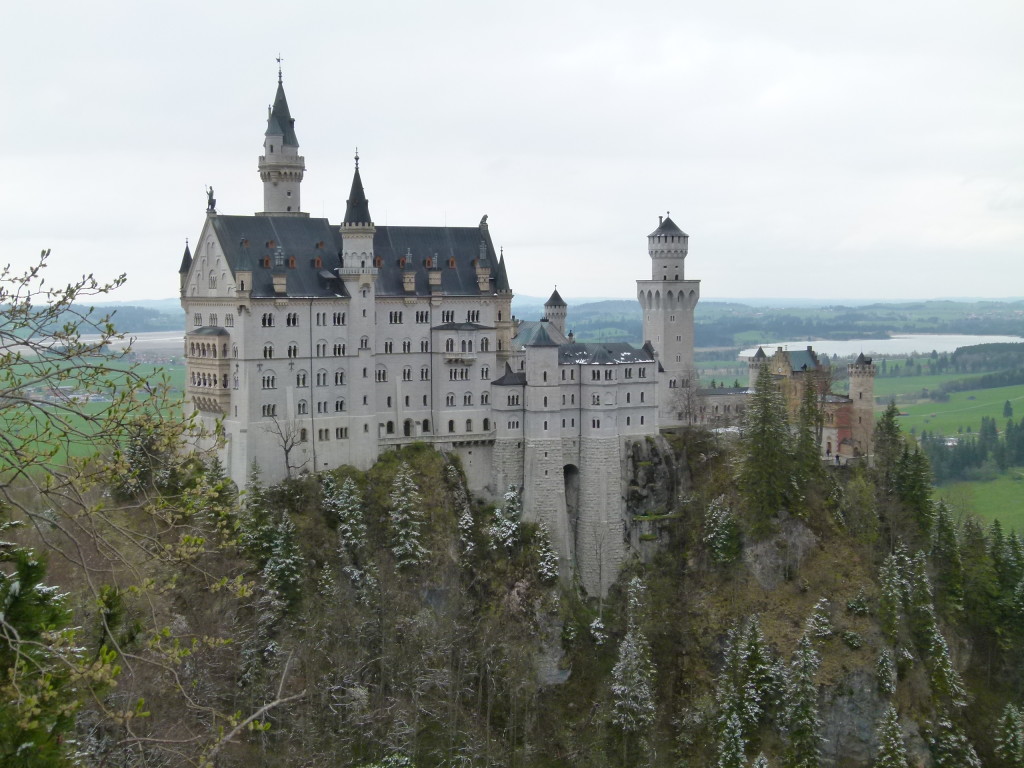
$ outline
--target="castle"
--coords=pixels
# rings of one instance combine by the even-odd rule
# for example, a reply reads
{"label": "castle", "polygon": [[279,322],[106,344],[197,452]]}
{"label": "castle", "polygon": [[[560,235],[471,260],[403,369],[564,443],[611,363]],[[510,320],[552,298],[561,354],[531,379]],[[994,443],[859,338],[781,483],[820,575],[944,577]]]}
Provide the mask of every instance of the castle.
{"label": "castle", "polygon": [[566,574],[575,571],[590,594],[607,591],[625,554],[623,469],[628,444],[692,420],[683,405],[693,399],[698,383],[693,371],[693,317],[700,282],[684,278],[689,237],[666,215],[647,239],[652,278],[636,282],[646,342],[640,349],[624,343],[577,343],[565,327],[567,306],[555,290],[539,322],[516,321],[511,312],[512,293],[503,252],[495,251],[486,215],[471,227],[379,226],[374,223],[361,177],[358,153],[344,219],[336,225],[301,211],[300,192],[305,169],[280,74],[258,165],[264,191],[263,211],[246,216],[220,214],[210,189],[207,215],[193,254],[187,245],[179,270],[182,307],[186,314],[187,398],[201,424],[220,435],[218,452],[231,478],[242,487],[252,464],[259,465],[266,481],[348,465],[368,469],[383,450],[420,441],[459,456],[472,490],[495,498],[511,484],[523,488],[523,509],[547,526]]}

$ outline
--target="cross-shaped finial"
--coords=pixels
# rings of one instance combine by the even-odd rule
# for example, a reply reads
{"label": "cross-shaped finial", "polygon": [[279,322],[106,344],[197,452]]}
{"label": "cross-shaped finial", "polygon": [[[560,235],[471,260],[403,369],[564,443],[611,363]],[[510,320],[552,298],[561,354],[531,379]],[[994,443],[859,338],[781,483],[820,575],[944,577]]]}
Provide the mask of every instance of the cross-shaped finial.
{"label": "cross-shaped finial", "polygon": [[279,53],[276,59],[279,66],[279,84],[283,83],[282,82],[282,70],[281,65],[283,58]]}

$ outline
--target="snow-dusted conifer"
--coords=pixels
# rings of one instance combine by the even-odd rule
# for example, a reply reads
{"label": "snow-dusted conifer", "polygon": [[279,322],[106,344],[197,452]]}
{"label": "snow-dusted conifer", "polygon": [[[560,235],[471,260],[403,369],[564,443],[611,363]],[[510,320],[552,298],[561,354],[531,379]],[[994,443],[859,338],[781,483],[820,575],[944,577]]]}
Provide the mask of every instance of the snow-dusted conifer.
{"label": "snow-dusted conifer", "polygon": [[785,765],[789,768],[816,768],[819,764],[821,739],[819,732],[821,724],[818,714],[818,689],[815,681],[821,658],[815,649],[809,633],[805,633],[800,639],[791,664],[789,687],[787,691],[787,710],[786,714],[788,743]]}
{"label": "snow-dusted conifer", "polygon": [[445,469],[446,478],[452,490],[453,506],[458,513],[459,550],[462,564],[467,566],[476,548],[475,525],[468,495],[462,478],[454,465],[448,464]]}
{"label": "snow-dusted conifer", "polygon": [[878,755],[872,768],[908,768],[907,754],[903,737],[903,732],[896,709],[890,706],[883,715],[879,722],[877,730],[879,745]]}
{"label": "snow-dusted conifer", "polygon": [[602,646],[607,639],[607,632],[603,623],[603,622],[599,616],[593,620],[589,626],[589,630],[593,641],[596,646]]}
{"label": "snow-dusted conifer", "polygon": [[282,512],[276,525],[273,530],[271,553],[264,566],[262,574],[267,587],[278,594],[287,602],[294,602],[298,597],[301,580],[302,559],[296,540],[295,527],[287,513]]}
{"label": "snow-dusted conifer", "polygon": [[821,598],[815,605],[811,613],[805,623],[805,633],[810,635],[813,639],[822,639],[831,636],[833,629],[830,614],[830,604],[827,598]]}
{"label": "snow-dusted conifer", "polygon": [[618,659],[613,668],[611,689],[613,701],[612,722],[626,735],[641,734],[653,724],[656,713],[653,689],[654,672],[649,643],[640,626],[644,597],[644,585],[638,577],[633,577],[629,583],[627,601],[628,622],[627,631],[619,645]]}
{"label": "snow-dusted conifer", "polygon": [[391,550],[400,569],[404,569],[417,566],[424,563],[429,554],[421,543],[423,522],[422,501],[415,484],[409,465],[403,461],[395,475],[390,496],[390,506],[389,517],[391,540]]}
{"label": "snow-dusted conifer", "polygon": [[903,607],[909,595],[909,585],[907,579],[907,572],[909,568],[909,562],[904,550],[899,549],[887,556],[879,570],[879,576],[881,591],[879,605],[879,618],[882,629],[890,640],[896,639],[903,611]]}
{"label": "snow-dusted conifer", "polygon": [[885,646],[880,653],[875,666],[876,681],[879,692],[886,697],[890,697],[895,693],[897,681],[897,670],[894,657],[890,649]]}
{"label": "snow-dusted conifer", "polygon": [[520,493],[514,485],[510,485],[503,498],[503,506],[495,510],[492,523],[488,528],[489,547],[493,550],[503,549],[509,552],[518,543],[521,511],[521,500]]}
{"label": "snow-dusted conifer", "polygon": [[716,768],[745,768],[746,762],[745,755],[746,741],[743,734],[743,727],[738,716],[734,712],[725,722],[722,735],[718,746]]}
{"label": "snow-dusted conifer", "polygon": [[703,542],[708,547],[713,561],[719,564],[723,564],[733,561],[740,553],[740,529],[723,494],[712,500],[704,513],[704,529]]}
{"label": "snow-dusted conifer", "polygon": [[346,477],[340,486],[328,476],[324,478],[323,491],[323,507],[338,520],[339,547],[354,558],[365,546],[367,539],[367,530],[362,496],[352,477]]}
{"label": "snow-dusted conifer", "polygon": [[929,741],[929,745],[933,760],[933,768],[981,768],[982,764],[976,752],[961,729],[943,714],[931,730]]}
{"label": "snow-dusted conifer", "polygon": [[759,753],[755,758],[751,764],[751,768],[769,768],[769,763],[767,757],[763,753]]}
{"label": "snow-dusted conifer", "polygon": [[939,630],[933,627],[925,654],[929,669],[932,689],[934,694],[945,697],[953,706],[960,707],[967,706],[967,694],[960,675],[953,665],[947,642]]}
{"label": "snow-dusted conifer", "polygon": [[1018,708],[1013,703],[1008,703],[1003,710],[997,726],[995,753],[1005,768],[1024,768],[1024,718]]}
{"label": "snow-dusted conifer", "polygon": [[559,570],[558,558],[552,547],[549,532],[542,522],[538,527],[536,538],[538,557],[538,575],[543,583],[552,583],[558,578]]}

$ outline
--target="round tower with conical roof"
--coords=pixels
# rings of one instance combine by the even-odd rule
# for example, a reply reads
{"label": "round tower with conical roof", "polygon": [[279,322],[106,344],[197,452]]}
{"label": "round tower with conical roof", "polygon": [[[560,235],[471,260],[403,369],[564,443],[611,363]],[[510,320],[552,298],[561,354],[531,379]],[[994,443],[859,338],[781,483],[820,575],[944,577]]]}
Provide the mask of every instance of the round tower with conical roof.
{"label": "round tower with conical roof", "polygon": [[651,280],[637,280],[637,296],[642,308],[644,340],[652,345],[659,365],[659,416],[662,425],[678,424],[686,420],[687,389],[697,387],[698,381],[693,362],[694,330],[694,310],[699,298],[700,280],[685,280],[684,265],[688,250],[688,236],[667,215],[659,218],[659,227],[648,236],[648,248],[652,269]]}
{"label": "round tower with conical roof", "polygon": [[545,318],[564,336],[566,332],[565,328],[567,313],[567,305],[558,292],[556,288],[545,304]]}
{"label": "round tower with conical roof", "polygon": [[263,215],[309,216],[300,210],[300,187],[305,171],[304,158],[297,153],[299,147],[283,86],[280,68],[278,84],[274,105],[268,109],[268,119],[264,143],[264,154],[259,157],[259,173],[264,186],[264,206]]}

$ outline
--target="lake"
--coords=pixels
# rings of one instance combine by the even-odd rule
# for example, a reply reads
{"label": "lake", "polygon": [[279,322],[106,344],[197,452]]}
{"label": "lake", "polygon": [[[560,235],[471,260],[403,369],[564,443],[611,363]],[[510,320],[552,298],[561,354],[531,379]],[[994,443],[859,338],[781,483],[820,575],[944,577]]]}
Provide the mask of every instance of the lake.
{"label": "lake", "polygon": [[[816,352],[837,355],[841,358],[852,357],[862,352],[867,356],[892,357],[904,356],[913,353],[928,354],[934,350],[939,353],[952,352],[959,347],[991,343],[1023,343],[1024,338],[1014,336],[947,334],[909,334],[897,335],[885,339],[818,340],[810,341],[806,340],[775,342],[762,345],[766,354],[770,355],[780,346],[787,350],[803,350],[810,344]],[[753,356],[758,348],[755,346],[741,351],[739,356],[743,358]]]}

